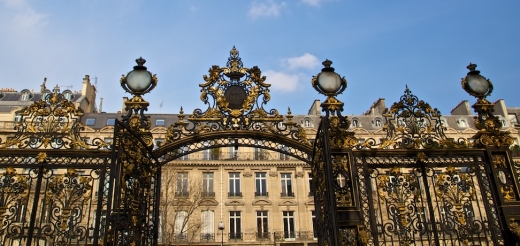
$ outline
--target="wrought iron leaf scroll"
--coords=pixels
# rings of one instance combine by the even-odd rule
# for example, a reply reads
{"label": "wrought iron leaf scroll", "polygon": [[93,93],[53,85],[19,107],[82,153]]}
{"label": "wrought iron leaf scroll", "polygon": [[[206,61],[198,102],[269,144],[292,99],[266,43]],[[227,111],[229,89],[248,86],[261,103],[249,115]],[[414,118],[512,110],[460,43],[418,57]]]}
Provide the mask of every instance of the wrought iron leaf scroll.
{"label": "wrought iron leaf scroll", "polygon": [[7,139],[0,139],[0,149],[11,148],[24,148],[37,149],[41,148],[48,149],[64,149],[89,148],[98,149],[104,147],[108,147],[111,145],[99,138],[93,139],[91,144],[87,144],[80,136],[80,131],[84,129],[80,120],[84,113],[81,108],[77,108],[73,103],[69,101],[59,92],[59,88],[55,88],[53,93],[42,100],[36,101],[31,105],[22,109],[21,113],[22,119],[15,127],[16,133],[12,136],[8,136]]}
{"label": "wrought iron leaf scroll", "polygon": [[462,148],[468,146],[467,142],[463,139],[454,140],[447,137],[444,132],[446,128],[443,124],[440,118],[441,114],[437,108],[433,108],[427,103],[412,94],[407,85],[404,94],[400,99],[400,101],[393,104],[390,109],[385,109],[383,115],[386,119],[386,123],[383,129],[387,132],[387,136],[377,145],[375,139],[370,139],[358,147],[365,148],[375,146],[382,148],[426,149],[439,148]]}
{"label": "wrought iron leaf scroll", "polygon": [[179,139],[183,136],[189,136],[209,132],[216,132],[228,130],[250,130],[277,134],[282,136],[286,136],[310,146],[303,128],[292,121],[292,117],[290,110],[285,118],[275,108],[267,111],[263,108],[270,99],[269,84],[265,83],[266,77],[261,75],[261,71],[258,67],[244,68],[237,49],[234,46],[230,53],[226,67],[212,66],[209,70],[209,75],[204,75],[205,82],[199,85],[201,89],[200,99],[209,107],[205,110],[196,109],[186,119],[182,107],[179,116],[179,121],[169,128],[166,138],[166,143]]}

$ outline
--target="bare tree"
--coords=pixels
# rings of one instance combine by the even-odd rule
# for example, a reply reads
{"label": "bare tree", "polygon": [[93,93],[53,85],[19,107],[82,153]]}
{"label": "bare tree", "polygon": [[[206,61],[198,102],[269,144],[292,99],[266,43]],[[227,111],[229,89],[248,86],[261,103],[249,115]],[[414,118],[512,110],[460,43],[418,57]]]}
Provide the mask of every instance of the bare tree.
{"label": "bare tree", "polygon": [[202,225],[201,215],[199,209],[202,198],[202,186],[200,177],[188,177],[188,172],[181,172],[171,167],[165,166],[162,173],[161,202],[160,208],[161,218],[161,223],[162,241],[165,245],[190,244],[196,239]]}

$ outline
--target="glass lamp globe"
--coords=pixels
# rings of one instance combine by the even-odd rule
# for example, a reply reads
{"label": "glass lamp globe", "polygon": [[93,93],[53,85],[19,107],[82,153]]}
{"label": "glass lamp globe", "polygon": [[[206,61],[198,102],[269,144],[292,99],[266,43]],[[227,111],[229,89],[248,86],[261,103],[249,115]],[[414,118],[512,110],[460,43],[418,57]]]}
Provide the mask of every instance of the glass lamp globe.
{"label": "glass lamp globe", "polygon": [[127,84],[129,88],[130,89],[135,92],[141,92],[147,89],[150,85],[152,81],[152,77],[150,73],[148,71],[144,70],[133,70],[128,74],[127,79]]}
{"label": "glass lamp globe", "polygon": [[220,230],[224,230],[225,228],[225,226],[223,222],[220,222],[218,225],[218,229]]}
{"label": "glass lamp globe", "polygon": [[467,85],[468,89],[472,91],[474,93],[478,95],[484,95],[488,92],[489,88],[489,83],[484,77],[479,74],[470,74],[466,77]]}
{"label": "glass lamp globe", "polygon": [[332,71],[322,71],[318,76],[318,85],[319,87],[323,92],[332,94],[337,92],[340,88],[341,84],[341,80],[338,74]]}

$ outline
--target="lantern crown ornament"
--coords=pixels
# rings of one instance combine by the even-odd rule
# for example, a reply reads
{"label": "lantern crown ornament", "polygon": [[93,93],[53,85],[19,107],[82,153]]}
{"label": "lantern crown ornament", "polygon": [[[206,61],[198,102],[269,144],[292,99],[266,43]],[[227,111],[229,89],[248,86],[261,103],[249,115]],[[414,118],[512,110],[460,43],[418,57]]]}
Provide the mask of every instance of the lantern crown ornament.
{"label": "lantern crown ornament", "polygon": [[150,117],[145,115],[144,112],[148,110],[149,103],[141,97],[142,95],[148,93],[156,87],[158,80],[155,74],[150,73],[144,65],[147,61],[141,57],[135,60],[137,64],[132,71],[128,72],[126,76],[122,75],[120,82],[122,88],[127,92],[133,95],[132,98],[125,101],[125,110],[127,114],[122,117],[122,122],[127,125],[133,130],[137,132],[148,132],[150,128]]}
{"label": "lantern crown ornament", "polygon": [[467,67],[469,71],[466,77],[462,78],[461,84],[463,89],[471,95],[477,98],[481,99],[485,98],[490,95],[493,90],[493,85],[489,79],[487,79],[481,75],[479,70],[476,70],[477,64],[470,63]]}
{"label": "lantern crown ornament", "polygon": [[323,111],[325,111],[327,116],[331,115],[340,115],[340,112],[343,111],[343,103],[335,97],[340,94],[345,90],[347,86],[347,82],[345,78],[340,76],[331,65],[332,65],[332,61],[327,59],[322,63],[324,67],[318,75],[314,76],[311,81],[313,87],[321,94],[322,94],[328,97],[321,105]]}
{"label": "lantern crown ornament", "polygon": [[146,60],[141,57],[135,60],[138,66],[134,66],[132,71],[128,72],[126,76],[122,75],[121,81],[121,85],[124,90],[129,93],[137,97],[147,93],[154,89],[157,84],[158,80],[155,74],[153,75],[148,71],[146,66],[144,66]]}
{"label": "lantern crown ornament", "polygon": [[480,71],[476,70],[477,64],[470,63],[467,67],[470,70],[465,78],[462,78],[461,84],[463,89],[469,94],[477,98],[477,102],[472,106],[477,114],[475,118],[475,128],[479,130],[477,134],[473,136],[475,147],[507,147],[513,144],[514,141],[509,132],[502,130],[503,125],[499,118],[493,114],[495,104],[487,100],[486,97],[490,95],[493,90],[493,85],[490,80],[481,75],[480,76]]}

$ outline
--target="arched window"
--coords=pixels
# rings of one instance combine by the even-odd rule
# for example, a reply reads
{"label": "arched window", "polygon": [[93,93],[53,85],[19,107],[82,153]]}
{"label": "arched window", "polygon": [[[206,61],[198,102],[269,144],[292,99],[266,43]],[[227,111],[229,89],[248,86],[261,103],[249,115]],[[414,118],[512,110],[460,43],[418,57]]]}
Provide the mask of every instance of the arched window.
{"label": "arched window", "polygon": [[375,127],[381,127],[382,125],[382,123],[380,119],[376,119],[374,122]]}
{"label": "arched window", "polygon": [[354,121],[353,119],[351,123],[352,127],[359,127],[359,121],[355,119]]}
{"label": "arched window", "polygon": [[73,97],[73,96],[72,92],[67,90],[68,91],[65,91],[62,93],[65,99],[69,101],[72,101]]}
{"label": "arched window", "polygon": [[26,90],[27,91],[23,91],[21,94],[21,98],[19,98],[23,101],[29,101],[31,98],[31,94],[30,92]]}
{"label": "arched window", "polygon": [[466,120],[464,119],[459,119],[457,123],[458,123],[459,127],[466,127],[468,126]]}

